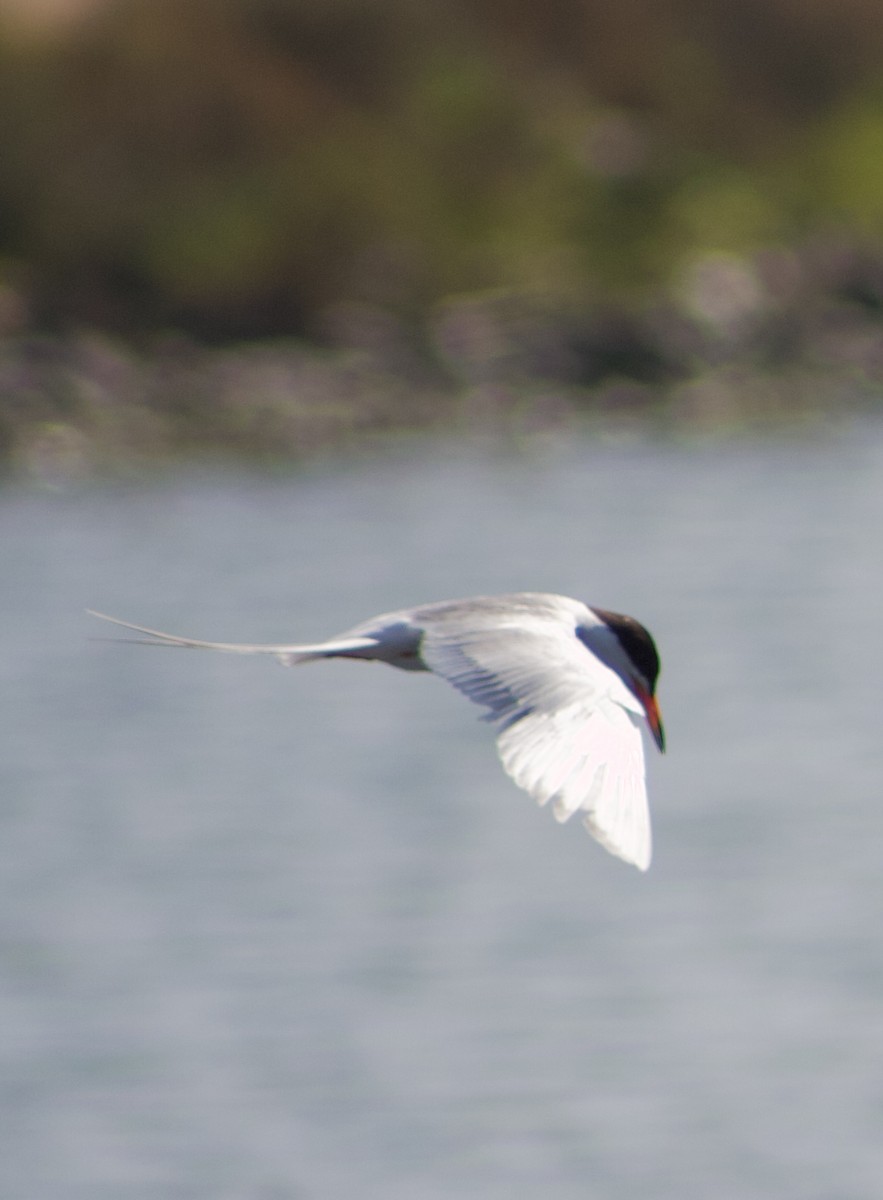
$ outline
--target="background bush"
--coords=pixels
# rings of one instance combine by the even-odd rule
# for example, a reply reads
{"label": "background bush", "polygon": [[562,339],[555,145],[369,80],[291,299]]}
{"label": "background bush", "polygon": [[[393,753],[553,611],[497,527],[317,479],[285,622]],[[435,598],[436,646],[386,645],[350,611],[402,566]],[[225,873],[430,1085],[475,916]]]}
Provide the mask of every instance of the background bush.
{"label": "background bush", "polygon": [[365,303],[416,321],[443,297],[490,288],[620,298],[632,304],[712,250],[745,254],[835,231],[855,244],[875,244],[883,231],[883,7],[873,0],[580,0],[371,0],[104,0],[76,21],[34,32],[8,13],[0,22],[0,278],[38,328],[93,327],[134,334],[172,327],[211,340],[289,333],[321,337],[329,312],[346,303]]}

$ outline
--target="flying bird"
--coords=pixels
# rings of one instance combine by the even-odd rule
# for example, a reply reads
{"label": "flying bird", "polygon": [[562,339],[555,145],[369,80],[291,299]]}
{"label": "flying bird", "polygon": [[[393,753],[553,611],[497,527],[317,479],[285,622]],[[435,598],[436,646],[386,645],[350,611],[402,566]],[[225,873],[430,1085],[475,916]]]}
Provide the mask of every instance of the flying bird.
{"label": "flying bird", "polygon": [[608,852],[645,871],[651,860],[651,837],[641,725],[645,722],[660,752],[666,743],[655,691],[661,662],[649,631],[632,618],[555,594],[525,592],[434,603],[380,615],[324,642],[304,644],[255,644],[211,642],[172,635],[89,610],[91,614],[145,636],[134,641],[243,654],[270,654],[286,665],[333,658],[376,660],[404,670],[435,672],[488,712],[483,717],[495,727],[498,752],[506,773],[541,805],[549,804],[560,823],[581,811],[586,829]]}

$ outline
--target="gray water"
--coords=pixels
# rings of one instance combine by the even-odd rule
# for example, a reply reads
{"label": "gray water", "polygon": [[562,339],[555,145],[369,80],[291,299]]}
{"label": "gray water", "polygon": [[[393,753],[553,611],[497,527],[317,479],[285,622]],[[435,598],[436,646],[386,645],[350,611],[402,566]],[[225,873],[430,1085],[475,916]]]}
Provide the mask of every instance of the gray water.
{"label": "gray water", "polygon": [[[0,1195],[6,1200],[266,1200],[382,1197],[386,1200],[632,1200],[879,1200],[883,1187],[883,747],[881,735],[883,428],[869,423],[791,440],[713,444],[578,443],[520,454],[435,447],[282,475],[189,473],[146,484],[0,491],[2,778],[0,820]],[[660,693],[670,752],[649,762],[656,860],[646,877],[604,854],[576,823],[560,827],[505,778],[479,711],[439,680],[356,663],[315,664],[286,672],[270,661],[87,641],[108,631],[82,614],[86,605],[185,634],[232,641],[322,638],[376,612],[431,599],[522,588],[559,591],[638,616],[655,632],[664,659]]]}

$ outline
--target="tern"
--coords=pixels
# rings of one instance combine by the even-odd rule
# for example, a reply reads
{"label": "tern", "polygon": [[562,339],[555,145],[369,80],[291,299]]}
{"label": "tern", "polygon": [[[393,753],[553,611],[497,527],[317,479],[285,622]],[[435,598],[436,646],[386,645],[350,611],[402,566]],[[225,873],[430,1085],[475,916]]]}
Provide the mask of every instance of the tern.
{"label": "tern", "polygon": [[404,670],[434,672],[487,711],[483,717],[495,727],[498,754],[508,775],[541,805],[549,803],[559,823],[580,811],[586,829],[608,852],[644,871],[651,862],[651,838],[641,726],[644,721],[660,752],[665,748],[664,730],[655,693],[661,662],[651,634],[635,619],[556,594],[523,592],[433,603],[380,615],[324,642],[304,644],[257,644],[212,642],[177,636],[89,610],[90,614],[144,636],[135,641],[242,654],[269,654],[285,665],[335,658],[379,661]]}

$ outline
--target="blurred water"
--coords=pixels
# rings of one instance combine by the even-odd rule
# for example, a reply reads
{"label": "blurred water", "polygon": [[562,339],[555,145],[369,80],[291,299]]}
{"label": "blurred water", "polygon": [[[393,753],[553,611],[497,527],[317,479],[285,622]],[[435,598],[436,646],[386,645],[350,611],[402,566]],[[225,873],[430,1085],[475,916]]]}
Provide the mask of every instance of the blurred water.
{"label": "blurred water", "polygon": [[[883,428],[867,424],[807,440],[713,445],[575,444],[533,455],[482,454],[446,447],[291,475],[180,475],[159,484],[0,493],[3,775],[0,826],[0,1194],[7,1200],[435,1198],[878,1199],[883,1189],[883,835],[880,716]],[[662,702],[671,751],[650,763],[656,858],[647,877],[606,856],[577,825],[560,827],[505,779],[477,711],[439,680],[348,662],[284,671],[267,661],[94,643],[85,605],[195,636],[244,640],[323,637],[375,612],[427,600],[517,588],[557,590],[639,616],[655,633],[663,654]]]}

